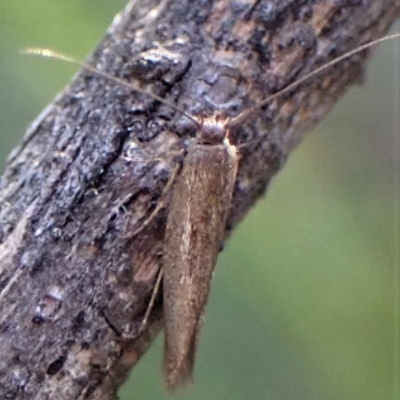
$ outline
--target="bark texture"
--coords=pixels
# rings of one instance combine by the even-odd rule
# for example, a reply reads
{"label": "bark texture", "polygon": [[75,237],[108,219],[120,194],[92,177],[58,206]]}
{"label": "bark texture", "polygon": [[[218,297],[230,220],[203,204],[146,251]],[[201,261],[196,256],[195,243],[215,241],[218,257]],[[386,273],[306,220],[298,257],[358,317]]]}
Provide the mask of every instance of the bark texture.
{"label": "bark texture", "polygon": [[[0,186],[0,399],[110,400],[162,326],[162,303],[158,301],[145,331],[138,332],[162,259],[162,246],[169,198],[162,191],[197,128],[189,119],[150,98],[87,72],[80,72],[63,93],[50,104],[30,127],[21,144],[10,156]],[[216,112],[233,116],[332,58],[382,35],[399,14],[400,0],[307,0],[237,0],[140,0],[131,2],[115,20],[89,62],[97,68],[132,82],[161,96],[196,116],[209,116]],[[306,131],[324,116],[347,87],[361,79],[366,52],[345,61],[274,102],[231,131],[233,142],[239,146],[240,164],[229,215],[227,235],[266,189],[271,178],[283,165],[290,151]],[[138,235],[134,234],[161,200],[167,205]]]}

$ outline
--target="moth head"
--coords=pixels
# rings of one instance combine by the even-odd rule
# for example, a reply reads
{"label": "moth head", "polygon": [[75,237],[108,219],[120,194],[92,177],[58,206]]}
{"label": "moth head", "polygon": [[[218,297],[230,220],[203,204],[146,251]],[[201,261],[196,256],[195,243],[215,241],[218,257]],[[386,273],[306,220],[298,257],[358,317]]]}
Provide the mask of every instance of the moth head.
{"label": "moth head", "polygon": [[212,115],[214,116],[203,118],[201,121],[199,132],[197,134],[197,138],[199,143],[212,145],[219,144],[223,142],[227,135],[227,124],[226,126],[227,119],[221,115]]}

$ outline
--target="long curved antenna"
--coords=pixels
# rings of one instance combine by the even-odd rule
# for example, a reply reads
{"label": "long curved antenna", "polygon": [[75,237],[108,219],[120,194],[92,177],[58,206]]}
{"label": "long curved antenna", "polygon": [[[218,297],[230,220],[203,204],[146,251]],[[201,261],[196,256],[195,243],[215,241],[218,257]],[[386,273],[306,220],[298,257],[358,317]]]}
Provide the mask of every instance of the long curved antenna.
{"label": "long curved antenna", "polygon": [[87,71],[130,89],[137,92],[148,96],[161,103],[166,105],[176,111],[181,113],[193,121],[197,124],[200,125],[199,121],[195,119],[195,118],[178,107],[155,94],[139,88],[131,83],[127,82],[122,79],[105,72],[100,71],[93,67],[70,56],[60,53],[54,51],[49,49],[43,48],[28,48],[21,51],[21,53],[31,55],[36,55],[44,57],[51,58],[68,62],[68,63],[76,65]]}
{"label": "long curved antenna", "polygon": [[[228,128],[235,126],[242,122],[261,108],[280,96],[289,92],[301,84],[336,64],[360,52],[383,42],[398,38],[400,37],[400,32],[374,40],[348,52],[321,66],[292,83],[283,89],[267,97],[256,105],[227,121],[226,126]],[[155,94],[139,88],[136,86],[108,73],[100,71],[93,67],[65,54],[55,52],[49,49],[41,48],[27,48],[21,52],[25,54],[36,55],[65,61],[78,66],[85,70],[109,80],[135,91],[148,96],[168,106],[174,110],[181,113],[199,125],[200,125],[198,120],[178,107]]]}
{"label": "long curved antenna", "polygon": [[391,35],[385,36],[367,43],[342,55],[323,65],[319,67],[313,71],[305,75],[296,81],[290,84],[283,89],[271,95],[246,111],[231,119],[226,124],[228,128],[235,126],[242,122],[250,116],[261,108],[269,103],[273,100],[282,95],[289,92],[293,89],[314,76],[320,73],[338,63],[362,51],[380,43],[400,37],[400,33],[396,33]]}

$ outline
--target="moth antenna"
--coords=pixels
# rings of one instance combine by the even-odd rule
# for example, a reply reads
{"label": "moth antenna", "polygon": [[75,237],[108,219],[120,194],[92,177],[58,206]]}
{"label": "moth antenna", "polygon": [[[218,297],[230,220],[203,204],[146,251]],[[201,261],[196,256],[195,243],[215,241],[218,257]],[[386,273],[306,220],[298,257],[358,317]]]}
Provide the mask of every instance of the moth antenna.
{"label": "moth antenna", "polygon": [[381,43],[387,41],[400,37],[400,33],[395,33],[397,34],[388,35],[372,41],[365,44],[357,48],[347,52],[342,55],[323,65],[319,67],[313,71],[305,75],[289,85],[283,89],[269,96],[254,106],[235,117],[234,117],[227,121],[226,126],[229,128],[239,124],[261,108],[269,103],[273,100],[282,95],[289,92],[293,89],[314,76],[320,73],[338,63],[360,52],[373,46]]}
{"label": "moth antenna", "polygon": [[146,95],[180,113],[181,113],[199,125],[199,121],[195,119],[195,118],[178,107],[155,94],[139,88],[131,83],[127,82],[122,79],[105,72],[100,71],[93,67],[70,56],[60,53],[54,51],[49,49],[43,48],[27,48],[21,51],[22,54],[32,55],[36,55],[40,56],[59,60],[64,61],[77,66],[89,72],[99,76],[137,92]]}

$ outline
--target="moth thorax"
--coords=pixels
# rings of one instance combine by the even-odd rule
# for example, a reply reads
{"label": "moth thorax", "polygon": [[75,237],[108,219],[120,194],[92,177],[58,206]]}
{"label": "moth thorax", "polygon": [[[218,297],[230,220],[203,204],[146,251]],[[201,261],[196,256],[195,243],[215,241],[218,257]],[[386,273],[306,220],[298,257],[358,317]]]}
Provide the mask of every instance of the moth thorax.
{"label": "moth thorax", "polygon": [[202,144],[219,144],[223,142],[227,134],[227,130],[225,122],[221,117],[217,117],[213,116],[214,117],[207,117],[202,120],[201,127],[197,135],[198,141]]}

